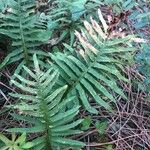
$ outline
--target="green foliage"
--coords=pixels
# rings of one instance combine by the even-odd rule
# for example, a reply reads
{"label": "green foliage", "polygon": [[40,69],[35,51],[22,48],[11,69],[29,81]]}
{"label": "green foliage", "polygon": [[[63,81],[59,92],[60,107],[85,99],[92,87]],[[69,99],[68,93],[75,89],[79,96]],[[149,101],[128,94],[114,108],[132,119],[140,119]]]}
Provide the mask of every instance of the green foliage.
{"label": "green foliage", "polygon": [[65,0],[60,2],[59,2],[62,7],[67,7],[69,12],[71,13],[71,20],[74,21],[78,20],[84,13],[85,11],[85,5],[87,1],[88,0],[76,0],[78,1],[70,0]]}
{"label": "green foliage", "polygon": [[72,121],[79,112],[79,105],[71,109],[65,109],[68,102],[75,100],[74,96],[63,100],[63,96],[67,88],[66,84],[64,87],[55,88],[58,75],[57,71],[53,71],[51,67],[49,70],[43,72],[40,68],[35,54],[33,58],[35,69],[35,73],[30,70],[24,66],[25,71],[30,75],[30,79],[26,79],[17,74],[16,73],[16,77],[18,81],[12,80],[13,84],[23,91],[22,94],[16,93],[12,93],[11,96],[15,98],[19,98],[20,102],[14,105],[8,106],[14,109],[17,109],[20,114],[11,114],[15,119],[24,121],[32,127],[24,128],[16,128],[8,129],[8,131],[13,132],[37,133],[41,133],[37,138],[32,141],[36,150],[51,149],[49,150],[60,148],[58,149],[62,149],[68,146],[78,149],[85,145],[81,142],[80,142],[66,138],[70,135],[81,133],[81,131],[72,129],[81,124],[82,119]]}
{"label": "green foliage", "polygon": [[87,118],[86,116],[82,122],[81,130],[88,130],[89,129],[92,122],[92,119],[89,115]]}
{"label": "green foliage", "polygon": [[[144,82],[139,84],[141,89],[148,92],[150,91],[150,44],[148,43],[146,44],[142,44],[140,47],[140,51],[136,56],[136,61],[139,65],[138,69],[141,74],[144,75]],[[150,15],[149,8],[146,3],[149,3],[142,0],[142,1],[139,2],[140,5],[142,10],[142,14],[141,11],[137,10],[133,12],[132,13],[129,17],[130,21],[132,21],[133,26],[136,30],[140,38],[146,38],[144,39],[150,40],[149,35],[147,37],[147,33],[142,31],[144,27],[149,27],[150,23]]]}
{"label": "green foliage", "polygon": [[118,87],[117,82],[119,80],[126,82],[128,81],[121,73],[122,68],[124,67],[125,63],[128,63],[128,58],[124,57],[127,52],[130,57],[130,54],[128,52],[133,51],[133,48],[128,45],[130,45],[131,37],[129,36],[122,38],[117,38],[109,39],[108,36],[107,29],[108,27],[100,11],[98,11],[100,20],[103,26],[103,30],[95,20],[91,19],[92,25],[86,21],[84,23],[86,29],[83,31],[82,29],[82,34],[76,31],[76,35],[78,38],[80,43],[78,46],[79,52],[70,47],[69,45],[65,44],[65,46],[68,50],[63,53],[59,52],[55,54],[50,54],[53,61],[52,65],[54,69],[58,69],[60,73],[60,78],[58,82],[63,85],[66,84],[68,85],[68,90],[65,97],[69,97],[72,95],[78,95],[78,98],[82,103],[86,110],[92,113],[98,113],[96,109],[90,106],[89,96],[93,100],[98,104],[102,106],[106,109],[111,110],[109,103],[112,102],[116,102],[116,100],[111,93],[112,91],[121,96],[126,98],[120,87]]}
{"label": "green foliage", "polygon": [[114,12],[116,13],[120,13],[124,11],[128,11],[132,9],[134,7],[138,5],[139,4],[135,1],[137,0],[104,0],[102,1],[104,5],[105,4],[111,6]]}
{"label": "green foliage", "polygon": [[[82,28],[82,19],[84,18],[95,9],[98,7],[98,3],[94,2],[91,2],[87,0],[55,0],[53,5],[54,7],[49,11],[48,20],[48,28],[55,31],[56,33],[57,31],[59,35],[60,34],[58,42],[59,42],[65,39],[70,39],[65,41],[68,42],[69,42],[72,46],[75,40],[74,31],[80,28]],[[49,3],[51,4],[51,2]]]}
{"label": "green foliage", "polygon": [[108,121],[100,121],[102,122],[98,121],[97,121],[95,126],[96,126],[97,129],[100,135],[103,135],[104,134],[106,129],[107,129],[108,123]]}
{"label": "green foliage", "polygon": [[33,143],[31,142],[26,142],[26,134],[24,133],[20,136],[17,137],[15,133],[12,133],[12,138],[11,140],[7,138],[7,137],[2,134],[0,134],[0,139],[5,145],[1,147],[0,146],[0,150],[28,150],[33,147]]}
{"label": "green foliage", "polygon": [[143,73],[145,80],[144,78],[144,82],[143,86],[140,87],[142,87],[144,91],[146,91],[150,92],[150,44],[144,44],[143,47],[142,51],[137,55],[136,59],[139,64],[140,62],[139,70],[142,75]]}
{"label": "green foliage", "polygon": [[150,15],[149,8],[146,6],[141,4],[140,2],[140,5],[142,5],[142,9],[143,13],[142,14],[140,10],[137,10],[133,11],[129,17],[129,20],[132,22],[133,26],[141,37],[145,37],[146,36],[142,33],[144,32],[141,32],[141,29],[146,26],[149,25],[150,21]]}
{"label": "green foliage", "polygon": [[43,28],[42,23],[39,22],[37,14],[35,12],[35,1],[33,0],[12,0],[10,8],[9,6],[6,13],[1,12],[0,15],[0,20],[1,18],[0,25],[0,33],[4,34],[8,36],[12,39],[12,47],[8,55],[0,65],[0,69],[6,65],[17,61],[21,61],[21,64],[25,64],[30,65],[29,61],[32,60],[31,54],[36,53],[41,55],[47,55],[43,52],[37,50],[37,46],[42,45],[40,44],[47,41],[49,37],[44,38],[42,35],[47,31]]}
{"label": "green foliage", "polygon": [[112,145],[108,145],[106,149],[107,150],[113,150],[113,146]]}

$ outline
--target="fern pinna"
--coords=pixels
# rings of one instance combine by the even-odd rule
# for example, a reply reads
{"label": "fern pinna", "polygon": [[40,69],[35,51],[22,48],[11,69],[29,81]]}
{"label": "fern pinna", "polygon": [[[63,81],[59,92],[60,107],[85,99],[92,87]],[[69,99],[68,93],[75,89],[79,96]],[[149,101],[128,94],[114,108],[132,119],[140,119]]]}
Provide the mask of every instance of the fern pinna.
{"label": "fern pinna", "polygon": [[40,53],[40,55],[46,55],[43,51],[38,51],[37,46],[39,46],[42,42],[46,42],[47,41],[49,37],[46,37],[50,35],[48,31],[47,32],[47,36],[43,36],[43,35],[46,31],[46,27],[45,29],[43,24],[42,26],[42,21],[43,20],[39,21],[38,16],[35,12],[36,5],[35,4],[35,0],[12,0],[10,5],[8,7],[6,12],[1,12],[0,15],[1,22],[0,23],[0,33],[4,34],[10,37],[13,41],[12,46],[8,55],[0,65],[0,68],[4,67],[4,66],[13,62],[20,61],[21,61],[21,64],[25,64],[25,63],[29,65],[29,61],[32,60],[31,54],[36,53]]}
{"label": "fern pinna", "polygon": [[15,98],[19,98],[21,102],[12,106],[8,106],[19,111],[20,115],[16,114],[12,114],[13,117],[18,120],[22,120],[26,122],[31,127],[25,128],[14,128],[7,130],[12,132],[39,133],[39,136],[31,142],[34,144],[35,150],[51,150],[62,149],[66,147],[72,147],[75,149],[79,149],[85,145],[81,142],[77,141],[66,138],[70,135],[81,133],[80,130],[73,129],[81,123],[82,119],[77,120],[73,120],[79,111],[79,105],[71,109],[66,109],[66,104],[71,101],[75,100],[75,97],[70,97],[66,99],[62,98],[67,88],[66,84],[62,87],[56,88],[55,84],[59,76],[57,71],[55,71],[51,68],[44,73],[40,68],[36,55],[34,55],[34,59],[35,73],[24,66],[25,71],[30,75],[30,80],[24,78],[19,75],[15,75],[18,81],[12,79],[12,83],[22,90],[23,90],[23,94],[16,93],[12,93],[11,96]]}
{"label": "fern pinna", "polygon": [[[114,39],[109,38],[107,31],[108,27],[102,15],[100,9],[98,12],[100,20],[103,26],[102,30],[100,26],[96,21],[91,18],[92,25],[86,21],[84,22],[85,30],[80,33],[76,31],[75,33],[79,40],[78,51],[76,51],[68,45],[66,43],[65,46],[68,49],[63,53],[59,52],[55,54],[50,54],[53,61],[52,65],[54,68],[59,70],[60,74],[60,81],[59,81],[62,85],[67,84],[69,88],[66,94],[66,97],[70,97],[72,95],[77,95],[86,109],[87,110],[92,113],[99,113],[95,108],[91,107],[89,99],[90,97],[94,100],[100,105],[107,109],[112,110],[109,104],[111,100],[114,102],[116,101],[112,93],[113,92],[125,98],[126,98],[121,88],[117,86],[117,81],[120,80],[125,82],[129,82],[121,73],[123,66],[128,62],[128,58],[124,57],[127,52],[129,57],[131,56],[129,52],[134,50],[130,45],[131,37],[129,36],[122,38],[112,38]],[[106,99],[104,101],[103,97]]]}

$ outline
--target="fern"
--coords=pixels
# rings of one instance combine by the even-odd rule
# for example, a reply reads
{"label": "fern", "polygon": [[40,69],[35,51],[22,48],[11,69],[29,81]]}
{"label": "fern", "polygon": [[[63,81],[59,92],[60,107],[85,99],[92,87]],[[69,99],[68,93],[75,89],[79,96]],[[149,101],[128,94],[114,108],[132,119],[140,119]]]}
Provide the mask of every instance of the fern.
{"label": "fern", "polygon": [[144,84],[141,86],[144,91],[150,92],[150,46],[149,48],[150,44],[144,44],[142,48],[143,48],[143,51],[138,54],[136,58],[137,62],[138,63],[140,64],[139,69],[138,67],[140,73],[143,74],[145,79],[144,80]]}
{"label": "fern", "polygon": [[[139,37],[146,40],[150,40],[149,35],[148,36],[146,32],[143,32],[143,28],[147,28],[150,24],[150,13],[148,7],[148,2],[142,0],[142,1],[139,2],[139,6],[140,5],[142,9],[142,14],[140,10],[136,10],[130,14],[129,18],[132,23],[132,26],[137,33]],[[141,74],[144,75],[144,82],[139,84],[141,89],[148,92],[150,91],[150,47],[149,49],[150,45],[149,43],[145,44],[141,44],[140,49],[139,47],[140,51],[136,56],[135,59],[136,59],[136,63],[140,65],[139,66],[138,69]]]}
{"label": "fern", "polygon": [[50,0],[50,3],[53,7],[50,8],[48,15],[48,28],[57,32],[60,34],[58,41],[58,43],[62,41],[63,40],[70,43],[70,45],[73,45],[75,38],[74,31],[79,29],[82,28],[82,20],[81,18],[87,17],[88,14],[93,12],[95,8],[97,11],[97,7],[100,5],[93,1],[92,2],[87,0],[61,0],[57,0],[52,3]]}
{"label": "fern", "polygon": [[4,67],[4,66],[13,62],[19,61],[23,61],[22,62],[21,64],[25,64],[29,65],[30,60],[32,59],[31,54],[35,53],[39,53],[41,55],[47,55],[43,52],[37,50],[37,46],[39,46],[42,42],[46,42],[48,40],[49,36],[48,31],[47,32],[47,36],[45,37],[46,30],[42,25],[38,23],[38,17],[35,12],[35,0],[13,0],[11,5],[8,9],[6,13],[0,13],[1,24],[0,25],[0,33],[4,34],[8,36],[12,39],[13,43],[12,44],[12,49],[11,49],[9,54],[8,55],[0,65],[0,68]]}
{"label": "fern", "polygon": [[14,150],[29,150],[29,148],[33,147],[33,143],[29,142],[26,142],[26,134],[24,133],[20,136],[16,137],[18,136],[14,133],[12,133],[12,138],[11,140],[7,138],[7,137],[2,134],[0,134],[0,140],[4,142],[2,143],[6,144],[0,148],[0,150],[11,150],[9,149]]}
{"label": "fern", "polygon": [[110,101],[117,102],[112,94],[114,92],[124,98],[126,98],[121,88],[117,84],[117,80],[128,82],[128,81],[121,73],[121,71],[125,65],[128,61],[125,54],[128,53],[128,57],[131,55],[130,51],[133,51],[133,48],[128,46],[130,43],[131,37],[129,36],[122,38],[116,38],[110,39],[108,36],[107,29],[108,27],[102,15],[100,10],[98,11],[100,20],[103,26],[103,32],[100,26],[96,21],[91,18],[92,25],[86,21],[84,23],[86,29],[83,31],[82,29],[82,34],[76,31],[76,35],[78,38],[81,45],[78,49],[80,51],[76,51],[65,43],[65,47],[69,50],[64,53],[59,52],[55,54],[50,54],[53,61],[52,65],[54,68],[59,70],[60,74],[60,78],[59,83],[63,85],[66,84],[69,86],[68,90],[66,93],[66,97],[70,97],[70,95],[78,95],[78,96],[86,110],[92,113],[98,113],[97,110],[90,105],[89,96],[94,100],[100,105],[107,109],[111,110],[110,104],[109,106]]}
{"label": "fern", "polygon": [[114,12],[116,13],[120,13],[124,11],[128,11],[132,9],[133,7],[138,6],[138,3],[134,0],[102,0],[103,4],[111,6]]}
{"label": "fern", "polygon": [[[64,0],[60,1],[56,1],[54,2],[55,4],[53,9],[52,7],[50,11],[49,12],[48,19],[49,17],[48,28],[54,30],[55,30],[60,34],[59,38],[60,37],[58,42],[59,42],[65,39],[70,39],[70,45],[72,45],[75,39],[74,32],[74,30],[81,27],[81,21],[79,19],[85,12],[85,6],[86,0],[80,0],[76,2],[72,0]],[[78,3],[78,7],[77,5]],[[75,12],[76,11],[78,12]]]}
{"label": "fern", "polygon": [[[80,142],[66,138],[70,135],[81,133],[81,131],[72,129],[77,126],[81,123],[82,119],[72,122],[74,118],[79,111],[79,105],[71,109],[66,109],[65,107],[68,102],[75,100],[74,97],[70,97],[67,99],[62,99],[63,96],[67,88],[67,86],[60,87],[56,89],[56,85],[55,84],[57,80],[58,76],[57,71],[53,71],[52,68],[44,72],[40,68],[35,54],[34,59],[35,73],[30,70],[26,67],[24,67],[25,71],[29,74],[31,79],[26,79],[20,76],[21,75],[16,75],[18,81],[12,80],[12,83],[25,92],[21,94],[17,93],[12,93],[11,96],[15,97],[20,99],[20,103],[16,104],[12,106],[7,106],[18,110],[21,115],[13,114],[11,115],[18,120],[22,120],[29,124],[32,127],[24,128],[16,128],[8,129],[8,131],[14,132],[37,133],[41,133],[40,136],[33,140],[32,143],[34,143],[35,150],[50,150],[59,148],[62,149],[69,146],[77,149],[85,145],[81,142]],[[19,82],[21,81],[24,85]]]}

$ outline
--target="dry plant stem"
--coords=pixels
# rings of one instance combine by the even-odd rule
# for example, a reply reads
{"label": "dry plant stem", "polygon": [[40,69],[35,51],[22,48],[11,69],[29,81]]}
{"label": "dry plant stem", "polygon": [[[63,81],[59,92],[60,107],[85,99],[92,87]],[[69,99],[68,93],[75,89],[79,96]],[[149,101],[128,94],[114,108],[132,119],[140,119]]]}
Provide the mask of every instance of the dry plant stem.
{"label": "dry plant stem", "polygon": [[110,142],[102,143],[94,143],[88,144],[85,146],[91,147],[102,146],[106,145],[110,145],[116,143],[116,142],[128,139],[142,135],[143,134],[134,134],[136,135],[132,135],[121,139],[118,139]]}
{"label": "dry plant stem", "polygon": [[7,97],[0,89],[0,94],[3,96],[7,103],[9,101],[9,97],[8,99]]}
{"label": "dry plant stem", "polygon": [[14,90],[5,84],[1,82],[0,81],[0,85],[4,86],[5,87],[14,92],[16,91]]}

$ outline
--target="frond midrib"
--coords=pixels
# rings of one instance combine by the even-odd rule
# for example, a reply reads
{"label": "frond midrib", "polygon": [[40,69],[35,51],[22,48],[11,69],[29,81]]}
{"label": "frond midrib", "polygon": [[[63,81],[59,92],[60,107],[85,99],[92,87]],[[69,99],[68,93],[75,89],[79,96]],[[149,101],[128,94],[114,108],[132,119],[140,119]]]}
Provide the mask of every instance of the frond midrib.
{"label": "frond midrib", "polygon": [[28,65],[28,52],[25,41],[23,28],[22,23],[22,21],[21,16],[22,18],[21,13],[21,0],[18,0],[19,8],[20,13],[19,14],[19,25],[21,38],[23,49],[24,56],[27,67]]}
{"label": "frond midrib", "polygon": [[82,73],[81,72],[81,76],[77,79],[77,81],[73,83],[73,84],[68,90],[66,93],[66,97],[68,94],[69,93],[79,84],[82,79],[83,77],[84,79],[85,74],[89,73],[88,72],[97,62],[98,55],[101,53],[99,51],[98,54],[97,53],[96,58],[95,56],[93,61],[89,63],[89,65],[86,70]]}
{"label": "frond midrib", "polygon": [[52,124],[50,119],[49,118],[49,113],[48,115],[49,111],[48,106],[46,102],[46,100],[43,95],[42,93],[44,92],[38,87],[41,87],[41,84],[39,79],[38,78],[37,76],[37,80],[38,84],[37,84],[39,99],[40,103],[40,107],[39,105],[41,112],[42,112],[45,126],[45,130],[46,138],[45,136],[46,141],[46,145],[45,149],[46,148],[45,150],[52,150],[51,139],[51,131],[50,127]]}

